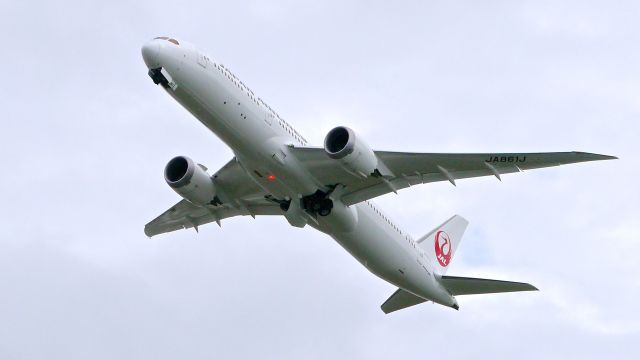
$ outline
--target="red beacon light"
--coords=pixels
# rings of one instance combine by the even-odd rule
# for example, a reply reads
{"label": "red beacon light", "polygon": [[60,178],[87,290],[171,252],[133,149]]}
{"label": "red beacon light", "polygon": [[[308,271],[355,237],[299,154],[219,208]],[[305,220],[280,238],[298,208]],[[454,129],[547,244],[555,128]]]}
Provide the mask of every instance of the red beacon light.
{"label": "red beacon light", "polygon": [[274,181],[276,180],[276,176],[272,174],[270,174],[266,176],[266,179],[270,181]]}

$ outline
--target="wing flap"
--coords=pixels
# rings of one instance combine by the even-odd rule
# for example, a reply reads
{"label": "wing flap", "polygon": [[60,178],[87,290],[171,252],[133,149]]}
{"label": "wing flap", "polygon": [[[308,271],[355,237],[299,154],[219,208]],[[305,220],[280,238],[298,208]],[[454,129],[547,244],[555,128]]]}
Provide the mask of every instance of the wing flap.
{"label": "wing flap", "polygon": [[426,300],[422,298],[412,294],[402,289],[399,289],[385,301],[381,306],[382,311],[386,314],[409,307],[425,302]]}
{"label": "wing flap", "polygon": [[525,283],[496,280],[475,278],[448,276],[442,276],[440,282],[453,296],[460,295],[485,294],[490,293],[516,292],[523,291],[537,291],[538,289],[531,284]]}

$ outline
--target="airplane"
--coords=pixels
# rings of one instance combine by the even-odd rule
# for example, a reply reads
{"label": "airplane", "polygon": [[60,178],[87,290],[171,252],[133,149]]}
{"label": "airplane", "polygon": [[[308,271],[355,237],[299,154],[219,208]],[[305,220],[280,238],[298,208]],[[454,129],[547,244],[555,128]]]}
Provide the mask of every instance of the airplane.
{"label": "airplane", "polygon": [[615,159],[617,157],[581,152],[527,153],[417,153],[372,150],[360,135],[349,127],[339,126],[329,131],[322,147],[309,146],[307,140],[223,64],[214,60],[187,42],[164,36],[146,42],[141,50],[150,78],[232,149],[235,156],[212,176],[206,167],[185,156],[176,156],[168,162],[164,170],[165,181],[183,199],[147,224],[143,230],[148,237],[181,229],[197,229],[205,224],[236,216],[281,215],[295,228],[309,226],[330,236],[372,273],[399,288],[380,306],[385,314],[429,301],[459,310],[456,296],[465,295],[538,290],[528,283],[450,276],[446,274],[468,223],[463,217],[455,215],[422,237],[415,238],[391,221],[370,199],[415,185],[448,180],[454,186],[459,179],[494,175],[500,181],[502,175],[527,170],[588,161]]}

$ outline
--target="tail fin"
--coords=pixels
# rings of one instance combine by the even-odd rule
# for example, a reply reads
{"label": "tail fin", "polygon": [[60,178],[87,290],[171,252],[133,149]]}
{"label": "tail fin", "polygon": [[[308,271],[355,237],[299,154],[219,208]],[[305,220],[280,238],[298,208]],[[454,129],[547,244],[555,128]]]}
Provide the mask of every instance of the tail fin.
{"label": "tail fin", "polygon": [[418,240],[417,243],[422,247],[433,262],[435,272],[441,274],[445,274],[460,241],[469,222],[459,215],[455,215],[432,231]]}

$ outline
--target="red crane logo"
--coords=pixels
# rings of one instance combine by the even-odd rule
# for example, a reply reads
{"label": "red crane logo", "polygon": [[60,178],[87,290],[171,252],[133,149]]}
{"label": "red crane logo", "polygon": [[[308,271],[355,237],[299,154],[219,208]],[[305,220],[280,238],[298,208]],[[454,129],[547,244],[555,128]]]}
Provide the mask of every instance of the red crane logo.
{"label": "red crane logo", "polygon": [[452,254],[452,250],[451,243],[449,236],[446,232],[441,230],[436,233],[434,245],[435,245],[435,251],[436,257],[439,263],[443,267],[447,267],[450,262]]}

